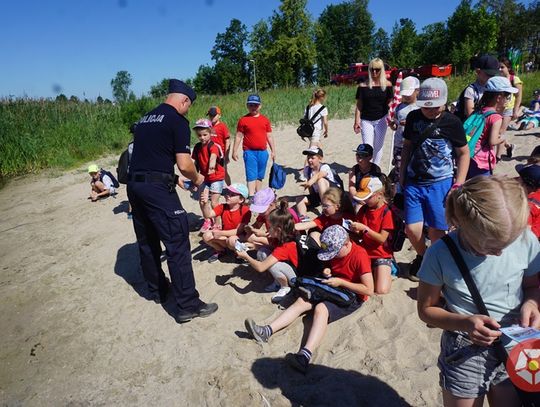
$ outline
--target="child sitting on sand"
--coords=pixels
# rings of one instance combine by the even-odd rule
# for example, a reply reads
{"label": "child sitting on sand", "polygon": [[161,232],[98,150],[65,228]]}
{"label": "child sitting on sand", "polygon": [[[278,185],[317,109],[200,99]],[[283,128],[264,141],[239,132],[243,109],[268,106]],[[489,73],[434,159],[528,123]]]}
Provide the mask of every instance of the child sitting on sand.
{"label": "child sitting on sand", "polygon": [[390,291],[392,280],[391,271],[393,254],[386,244],[390,234],[394,229],[394,225],[392,213],[387,204],[384,182],[387,180],[382,180],[378,177],[372,177],[368,176],[363,178],[358,191],[354,198],[359,200],[364,203],[356,215],[354,222],[351,225],[351,230],[361,236],[361,240],[360,244],[366,251],[371,261],[375,284],[375,293],[380,294],[386,294]]}
{"label": "child sitting on sand", "polygon": [[226,254],[225,249],[234,250],[234,244],[239,235],[243,234],[244,228],[249,222],[251,217],[251,213],[248,206],[244,205],[245,201],[248,196],[248,191],[246,185],[235,183],[223,189],[226,200],[226,204],[220,204],[213,208],[208,200],[204,200],[203,213],[204,217],[208,219],[210,218],[221,217],[222,225],[222,230],[216,229],[204,232],[202,240],[216,251],[208,260],[209,263],[213,263],[221,258]]}
{"label": "child sitting on sand", "polygon": [[279,289],[272,299],[272,303],[279,303],[290,292],[289,281],[296,276],[295,272],[298,266],[298,254],[295,240],[294,221],[292,216],[289,210],[287,201],[281,200],[278,207],[271,212],[268,217],[269,224],[268,229],[268,239],[271,247],[262,247],[257,253],[257,260],[253,258],[245,251],[237,251],[236,253],[239,258],[245,259],[254,270],[261,273],[267,271],[271,273],[275,281],[274,283],[267,287],[266,291],[272,291],[276,283],[279,285]]}
{"label": "child sitting on sand", "polygon": [[246,319],[245,324],[248,334],[258,342],[267,342],[274,333],[287,327],[303,314],[313,310],[313,321],[305,343],[298,353],[288,353],[285,359],[293,368],[301,372],[306,373],[313,353],[321,343],[329,323],[336,321],[356,311],[373,293],[373,281],[370,263],[364,250],[349,239],[348,233],[342,226],[334,225],[326,229],[321,236],[321,243],[325,249],[320,250],[317,256],[322,261],[329,262],[323,273],[327,278],[321,281],[330,286],[345,288],[357,294],[357,300],[347,307],[341,307],[329,301],[317,302],[311,302],[299,297],[295,302],[268,325],[258,325],[251,319]]}
{"label": "child sitting on sand", "polygon": [[[248,247],[257,249],[269,245],[268,234],[271,226],[269,216],[272,211],[280,204],[276,202],[276,196],[274,192],[271,188],[265,188],[255,193],[250,208],[250,212],[259,214],[252,225],[246,225],[245,230],[247,237]],[[300,220],[294,209],[288,208],[295,224],[300,222]]]}
{"label": "child sitting on sand", "polygon": [[[355,196],[359,187],[361,179],[367,175],[372,175],[376,176],[382,173],[382,172],[379,166],[371,161],[373,157],[373,147],[368,144],[359,144],[356,150],[352,150],[356,153],[356,163],[349,172],[349,188],[348,188],[351,198]],[[357,200],[352,201],[356,211],[361,206]]]}
{"label": "child sitting on sand", "polygon": [[353,210],[350,201],[346,196],[343,190],[331,186],[323,195],[322,200],[322,214],[314,219],[295,224],[295,231],[307,231],[316,227],[317,231],[310,232],[310,236],[318,243],[320,242],[320,233],[328,227],[332,225],[342,225],[343,220],[346,219],[350,220],[354,218]]}
{"label": "child sitting on sand", "polygon": [[528,223],[533,233],[540,239],[540,165],[536,164],[529,164],[527,165],[517,165],[515,170],[519,173],[520,179],[525,188],[527,195],[530,213],[528,219]]}
{"label": "child sitting on sand", "polygon": [[93,203],[100,199],[116,194],[115,180],[113,176],[108,172],[101,169],[95,164],[91,164],[88,168],[88,173],[91,178],[91,193],[89,197]]}
{"label": "child sitting on sand", "polygon": [[[438,360],[444,406],[481,406],[487,393],[490,405],[511,406],[521,405],[516,393],[509,381],[504,364],[498,357],[495,341],[508,339],[498,329],[518,322],[523,327],[540,328],[540,294],[539,290],[540,250],[539,242],[527,226],[528,210],[526,193],[517,180],[500,176],[480,177],[469,179],[461,186],[450,191],[446,204],[446,216],[448,224],[456,229],[447,235],[455,244],[472,276],[489,314],[480,314],[460,271],[444,240],[438,240],[426,252],[418,274],[420,281],[418,289],[418,313],[421,319],[428,324],[443,329],[440,354]],[[443,309],[438,305],[442,294],[447,305]]]}

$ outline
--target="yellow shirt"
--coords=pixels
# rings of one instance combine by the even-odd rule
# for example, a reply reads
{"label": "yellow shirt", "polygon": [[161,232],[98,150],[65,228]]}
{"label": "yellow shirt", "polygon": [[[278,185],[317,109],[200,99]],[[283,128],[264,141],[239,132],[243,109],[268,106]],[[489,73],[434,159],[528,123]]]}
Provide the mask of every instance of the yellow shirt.
{"label": "yellow shirt", "polygon": [[[516,101],[515,94],[511,94],[511,99],[505,105],[505,110],[513,110],[515,105],[515,99]],[[514,75],[513,79],[513,83],[510,84],[514,87],[516,87],[516,85],[521,84],[523,83],[517,75]],[[509,78],[508,78],[509,80],[511,79]]]}

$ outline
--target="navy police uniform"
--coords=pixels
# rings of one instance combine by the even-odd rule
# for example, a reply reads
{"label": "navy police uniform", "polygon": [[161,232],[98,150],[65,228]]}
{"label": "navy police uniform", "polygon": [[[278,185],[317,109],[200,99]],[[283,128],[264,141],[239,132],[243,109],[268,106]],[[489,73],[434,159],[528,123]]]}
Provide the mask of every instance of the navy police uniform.
{"label": "navy police uniform", "polygon": [[172,285],[172,292],[180,310],[191,312],[198,310],[203,304],[196,289],[192,266],[187,215],[175,190],[176,180],[174,169],[176,162],[176,153],[190,153],[190,130],[188,120],[171,105],[163,103],[140,119],[137,125],[134,137],[134,147],[129,169],[130,173],[127,187],[128,197],[132,207],[134,227],[138,243],[142,270],[152,296],[163,301],[167,293],[168,283],[161,266],[161,251],[160,240],[165,245],[167,261]]}

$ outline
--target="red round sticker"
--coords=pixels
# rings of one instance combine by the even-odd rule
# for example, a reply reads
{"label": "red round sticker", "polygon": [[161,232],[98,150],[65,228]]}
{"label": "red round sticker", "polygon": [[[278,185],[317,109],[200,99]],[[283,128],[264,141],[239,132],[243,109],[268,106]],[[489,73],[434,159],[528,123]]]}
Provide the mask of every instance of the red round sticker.
{"label": "red round sticker", "polygon": [[509,354],[506,366],[507,371],[512,382],[519,388],[527,392],[540,392],[540,339],[530,339],[517,344]]}

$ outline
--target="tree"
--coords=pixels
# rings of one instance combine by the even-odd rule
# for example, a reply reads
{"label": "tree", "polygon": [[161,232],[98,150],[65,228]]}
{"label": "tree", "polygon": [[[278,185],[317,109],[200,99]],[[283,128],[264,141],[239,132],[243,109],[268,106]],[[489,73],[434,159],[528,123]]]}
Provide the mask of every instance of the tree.
{"label": "tree", "polygon": [[63,103],[67,102],[68,100],[65,94],[61,93],[62,94],[57,95],[55,99],[56,102]]}
{"label": "tree", "polygon": [[368,0],[352,0],[352,43],[354,47],[352,55],[355,61],[367,61],[371,53],[372,42],[372,38],[374,27],[374,23],[371,15],[368,11]]}
{"label": "tree", "polygon": [[99,104],[103,104],[104,102],[103,98],[100,96],[98,96],[96,100],[96,103]]}
{"label": "tree", "polygon": [[391,56],[392,56],[391,60],[392,64],[401,67],[412,67],[417,66],[419,61],[417,48],[418,38],[415,25],[413,21],[407,18],[403,18],[399,20],[399,26],[396,22],[394,26],[390,42]]}
{"label": "tree", "polygon": [[161,98],[165,97],[168,93],[168,89],[169,79],[165,78],[159,82],[151,87],[150,91],[150,95],[154,98]]}
{"label": "tree", "polygon": [[[256,73],[258,86],[261,89],[265,89],[272,86],[276,75],[275,71],[275,67],[271,62],[269,51],[272,40],[269,25],[265,20],[261,20],[254,25],[248,40],[252,50],[249,56],[250,59],[254,60],[258,68]],[[252,66],[250,65],[249,69],[250,79],[253,74]]]}
{"label": "tree", "polygon": [[71,95],[69,99],[70,102],[75,103],[79,103],[79,98],[77,96],[73,95]]}
{"label": "tree", "polygon": [[[524,44],[525,40],[524,33],[528,32],[524,29],[529,21],[525,18],[526,10],[524,5],[518,3],[514,0],[484,0],[480,2],[480,6],[485,8],[493,17],[495,17],[500,28],[497,37],[497,49],[500,54],[506,54],[510,48],[521,48]],[[537,27],[537,20],[535,24]]]}
{"label": "tree", "polygon": [[215,45],[211,51],[212,59],[216,61],[215,72],[217,76],[215,80],[219,93],[228,93],[241,91],[247,88],[249,83],[249,76],[247,68],[247,55],[244,49],[248,37],[246,26],[237,19],[232,19],[224,34],[220,33],[216,36]]}
{"label": "tree", "polygon": [[218,89],[217,76],[214,68],[207,65],[201,65],[198,70],[193,81],[193,86],[196,91],[200,93],[210,94],[214,94],[218,93]]}
{"label": "tree", "polygon": [[418,38],[418,50],[420,54],[419,64],[446,64],[451,62],[449,56],[449,51],[448,32],[444,22],[437,22],[424,27],[423,31]]}
{"label": "tree", "polygon": [[385,61],[390,60],[391,53],[390,48],[390,43],[388,35],[384,29],[380,28],[373,34],[372,43],[372,53],[370,58],[378,57]]}
{"label": "tree", "polygon": [[117,73],[115,78],[111,80],[112,93],[115,100],[119,103],[123,103],[127,101],[129,97],[130,93],[129,88],[132,82],[131,75],[127,71],[124,70],[117,72]]}

